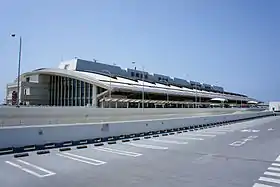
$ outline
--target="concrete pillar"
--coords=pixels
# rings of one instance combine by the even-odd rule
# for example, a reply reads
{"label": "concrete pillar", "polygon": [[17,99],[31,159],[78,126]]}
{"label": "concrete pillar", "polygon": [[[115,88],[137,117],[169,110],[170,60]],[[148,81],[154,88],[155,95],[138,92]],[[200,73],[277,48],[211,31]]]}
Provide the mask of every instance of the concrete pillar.
{"label": "concrete pillar", "polygon": [[115,108],[118,108],[118,102],[116,100],[115,104]]}
{"label": "concrete pillar", "polygon": [[127,108],[129,108],[129,102],[127,102]]}
{"label": "concrete pillar", "polygon": [[64,78],[60,77],[60,106],[63,106],[63,79]]}
{"label": "concrete pillar", "polygon": [[75,105],[74,104],[74,85],[73,87],[74,83],[74,81],[71,77],[70,83],[71,87],[71,106]]}
{"label": "concrete pillar", "polygon": [[93,85],[92,88],[92,105],[93,107],[97,107],[97,86]]}
{"label": "concrete pillar", "polygon": [[88,88],[86,89],[88,89],[87,102],[89,105],[90,101],[90,85],[92,84],[88,83],[87,86],[88,84]]}
{"label": "concrete pillar", "polygon": [[66,99],[67,95],[66,92],[67,94],[67,86],[66,88],[67,82],[67,77],[64,77],[63,86],[63,91],[64,89],[63,93],[64,91],[63,97],[64,103],[63,101],[63,106],[67,106],[66,102],[67,100],[66,101],[67,97]]}
{"label": "concrete pillar", "polygon": [[82,81],[78,81],[80,82],[80,89],[79,87],[80,91],[79,97],[80,105],[78,106],[82,106],[82,98],[83,100],[82,95],[82,86],[83,82]]}
{"label": "concrete pillar", "polygon": [[138,108],[140,108],[140,103],[138,101]]}
{"label": "concrete pillar", "polygon": [[75,86],[75,90],[74,88],[75,94],[75,99],[74,97],[75,101],[75,106],[79,106],[77,104],[78,99],[76,98],[78,98],[77,93],[78,87],[77,89],[78,84],[76,83],[79,82],[75,79],[74,78]]}
{"label": "concrete pillar", "polygon": [[59,92],[59,76],[55,76],[55,106],[58,106]]}
{"label": "concrete pillar", "polygon": [[83,85],[84,83],[84,99],[83,97],[84,101],[84,106],[86,106],[87,102],[85,101],[87,101],[86,88],[87,85],[84,81]]}
{"label": "concrete pillar", "polygon": [[68,95],[67,100],[68,98],[67,103],[68,101],[67,105],[70,106],[70,101],[71,103],[70,98],[70,91],[71,93],[70,86],[70,80],[67,76],[67,89]]}

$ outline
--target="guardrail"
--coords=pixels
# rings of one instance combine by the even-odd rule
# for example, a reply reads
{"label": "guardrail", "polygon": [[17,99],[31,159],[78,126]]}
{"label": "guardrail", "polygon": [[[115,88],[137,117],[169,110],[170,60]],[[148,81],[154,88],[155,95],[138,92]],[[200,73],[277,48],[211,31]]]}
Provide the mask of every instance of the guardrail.
{"label": "guardrail", "polygon": [[275,115],[271,112],[259,112],[255,113],[237,114],[200,117],[189,117],[164,120],[144,120],[121,122],[87,124],[80,124],[48,125],[43,125],[23,127],[5,127],[0,130],[0,154],[4,154],[15,153],[38,150],[64,147],[92,143],[100,143],[104,141],[109,141],[131,137],[131,138],[136,137],[181,130],[192,128],[200,128],[208,126],[211,126],[223,123],[229,123],[236,122]]}

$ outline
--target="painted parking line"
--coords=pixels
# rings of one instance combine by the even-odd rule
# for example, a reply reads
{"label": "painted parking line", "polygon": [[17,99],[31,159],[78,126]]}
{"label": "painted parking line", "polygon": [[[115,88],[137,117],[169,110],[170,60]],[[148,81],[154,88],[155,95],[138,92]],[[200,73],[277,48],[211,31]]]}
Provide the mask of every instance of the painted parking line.
{"label": "painted parking line", "polygon": [[280,154],[275,161],[280,162]]}
{"label": "painted parking line", "polygon": [[275,171],[276,171],[280,172],[280,168],[270,167],[269,166],[268,170]]}
{"label": "painted parking line", "polygon": [[209,134],[205,134],[193,133],[188,133],[190,132],[186,133],[185,132],[184,136],[199,136],[212,137],[216,137],[216,135]]}
{"label": "painted parking line", "polygon": [[265,175],[273,176],[280,177],[280,173],[270,172],[264,172],[264,176]]}
{"label": "painted parking line", "polygon": [[197,140],[201,141],[205,139],[201,138],[193,137],[184,137],[174,136],[170,136],[167,138],[173,139],[186,140]]}
{"label": "painted parking line", "polygon": [[106,162],[90,158],[74,154],[68,153],[61,153],[56,154],[56,155],[66,158],[74,160],[80,162],[88,164],[97,166],[100,165],[106,164]]}
{"label": "painted parking line", "polygon": [[271,165],[273,166],[277,166],[280,167],[280,164],[276,163],[272,163]]}
{"label": "painted parking line", "polygon": [[273,183],[280,184],[280,179],[269,178],[265,177],[260,177],[259,180],[261,181]]}
{"label": "painted parking line", "polygon": [[102,152],[107,152],[111,153],[116,154],[127,156],[136,157],[143,155],[139,153],[125,151],[121,150],[108,148],[104,147],[97,147],[99,148],[94,148],[95,150],[104,151]]}
{"label": "painted parking line", "polygon": [[183,145],[184,144],[188,144],[188,142],[183,142],[171,140],[167,140],[155,139],[150,139],[149,141],[159,142],[163,143],[176,144]]}
{"label": "painted parking line", "polygon": [[22,164],[29,166],[36,169],[37,170],[39,170],[45,173],[47,173],[43,175],[36,172],[30,169],[24,167],[20,165],[10,161],[5,161],[6,163],[23,171],[40,178],[51,176],[57,174],[48,170],[38,166],[22,160],[18,159],[16,161],[21,163]]}
{"label": "painted parking line", "polygon": [[217,135],[226,134],[226,132],[212,131],[201,131],[201,133],[210,134],[216,134]]}
{"label": "painted parking line", "polygon": [[140,148],[145,148],[159,150],[166,150],[169,148],[167,147],[158,146],[154,145],[146,144],[135,143],[127,142],[129,143],[124,143],[124,144]]}
{"label": "painted parking line", "polygon": [[252,186],[255,187],[274,187],[272,186],[263,184],[257,183],[256,183]]}

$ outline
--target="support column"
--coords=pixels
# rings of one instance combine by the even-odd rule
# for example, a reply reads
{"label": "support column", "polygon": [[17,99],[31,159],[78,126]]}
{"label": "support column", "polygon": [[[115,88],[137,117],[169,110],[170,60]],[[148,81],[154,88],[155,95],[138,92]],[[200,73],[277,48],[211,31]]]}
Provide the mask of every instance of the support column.
{"label": "support column", "polygon": [[87,84],[88,86],[87,90],[88,88],[87,101],[87,102],[90,106],[90,83]]}
{"label": "support column", "polygon": [[60,77],[60,106],[63,106],[63,77]]}
{"label": "support column", "polygon": [[115,104],[115,108],[118,108],[118,101],[116,101]]}
{"label": "support column", "polygon": [[63,93],[64,91],[63,97],[64,103],[63,101],[63,106],[67,106],[66,102],[67,100],[66,101],[67,97],[67,93],[66,95],[67,91],[67,77],[64,77],[63,82],[63,91],[64,89]]}
{"label": "support column", "polygon": [[51,105],[52,99],[52,76],[50,76],[49,79],[49,105]]}
{"label": "support column", "polygon": [[74,79],[75,85],[75,90],[74,88],[75,94],[75,99],[74,97],[75,101],[75,106],[78,106],[77,102],[78,100],[77,92],[78,88],[78,83],[77,85],[78,81],[77,79]]}
{"label": "support column", "polygon": [[67,91],[68,95],[67,100],[68,98],[67,102],[67,106],[70,106],[70,87],[71,89],[70,84],[70,80],[71,79],[67,78]]}
{"label": "support column", "polygon": [[71,77],[70,81],[71,89],[71,106],[74,106],[74,81]]}
{"label": "support column", "polygon": [[129,108],[129,102],[127,102],[127,108]]}
{"label": "support column", "polygon": [[59,104],[59,99],[60,87],[59,82],[60,84],[59,80],[59,76],[56,76],[56,106],[60,105]]}
{"label": "support column", "polygon": [[97,88],[94,84],[92,87],[92,105],[93,107],[97,107]]}

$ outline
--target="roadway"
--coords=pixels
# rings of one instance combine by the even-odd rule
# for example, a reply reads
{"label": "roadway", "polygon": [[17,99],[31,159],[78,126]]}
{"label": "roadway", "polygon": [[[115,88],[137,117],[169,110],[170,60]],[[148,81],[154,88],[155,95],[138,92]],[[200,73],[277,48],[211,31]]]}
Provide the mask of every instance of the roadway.
{"label": "roadway", "polygon": [[64,186],[73,187],[81,186],[85,187],[100,186],[108,187],[113,186],[119,186],[126,187],[130,186],[139,187],[145,186],[178,187],[186,186],[199,187],[203,186],[208,187],[224,186],[231,187],[251,187],[249,186],[259,187],[280,186],[280,138],[279,134],[280,130],[280,116],[264,118],[223,126],[216,127],[166,136],[153,137],[149,139],[142,138],[138,141],[124,142],[117,141],[117,144],[100,146],[88,145],[88,148],[82,149],[77,149],[73,146],[71,151],[61,152],[52,149],[50,154],[42,155],[37,155],[32,151],[28,157],[15,158],[11,155],[0,156],[0,186],[7,187],[23,186],[32,187],[40,186],[42,187],[55,186],[60,187]]}

